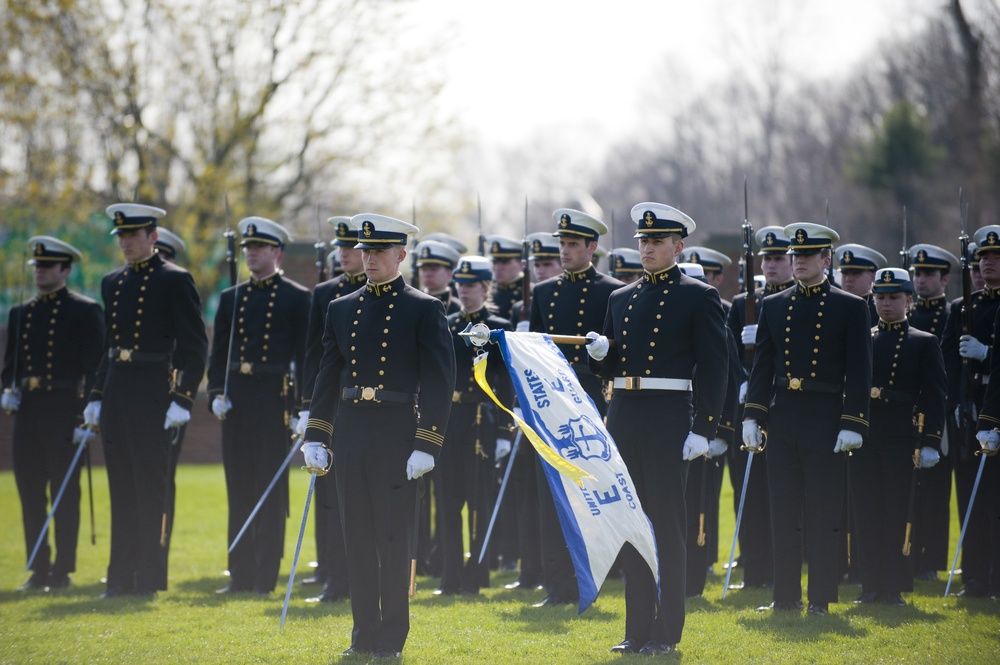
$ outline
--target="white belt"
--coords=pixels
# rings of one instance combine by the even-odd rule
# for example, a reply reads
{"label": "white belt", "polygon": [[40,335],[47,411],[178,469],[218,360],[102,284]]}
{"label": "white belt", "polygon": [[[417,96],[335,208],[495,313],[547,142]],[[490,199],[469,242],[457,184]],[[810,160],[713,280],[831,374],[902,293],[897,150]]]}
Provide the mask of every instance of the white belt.
{"label": "white belt", "polygon": [[613,384],[615,389],[633,390],[656,390],[691,391],[691,380],[683,379],[643,377],[618,377],[614,379]]}

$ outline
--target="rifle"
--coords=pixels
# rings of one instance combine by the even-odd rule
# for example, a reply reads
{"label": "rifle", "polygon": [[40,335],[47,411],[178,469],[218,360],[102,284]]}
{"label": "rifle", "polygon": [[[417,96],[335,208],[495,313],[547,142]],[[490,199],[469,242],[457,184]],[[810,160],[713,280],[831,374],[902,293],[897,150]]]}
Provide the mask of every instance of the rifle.
{"label": "rifle", "polygon": [[238,267],[236,251],[236,235],[231,226],[231,219],[230,208],[228,200],[228,192],[224,191],[225,226],[226,230],[224,234],[227,244],[226,260],[228,265],[231,286],[235,286],[238,282]]}
{"label": "rifle", "polygon": [[522,308],[519,315],[519,321],[525,321],[529,320],[530,314],[531,290],[531,280],[529,264],[530,250],[530,242],[528,239],[528,200],[526,195],[525,200],[524,227],[524,237],[522,243],[522,251],[524,266],[522,276]]}
{"label": "rifle", "polygon": [[[834,253],[831,247],[831,259],[830,264],[827,270],[829,282],[833,285],[835,285],[834,274]],[[825,199],[825,210],[824,225],[830,228],[829,203],[829,199]]]}
{"label": "rifle", "polygon": [[477,207],[478,229],[478,243],[477,254],[480,256],[486,256],[486,241],[483,232],[481,208],[481,200],[477,192]]}
{"label": "rifle", "polygon": [[[11,380],[10,387],[3,392],[20,395],[20,386],[18,382],[18,364],[20,341],[23,328],[22,322],[25,314],[23,306],[21,310],[18,314],[17,326],[14,335],[15,342],[11,345],[13,356],[11,363],[12,367]],[[22,259],[20,281],[17,305],[22,305],[24,301],[24,297],[27,266],[27,246],[22,249]]]}
{"label": "rifle", "polygon": [[[977,424],[973,415],[976,383],[969,358],[962,357],[959,401],[960,415],[958,424],[958,451],[965,451],[970,427],[974,430]],[[963,208],[961,187],[959,193],[961,233],[960,238],[962,289],[961,330],[962,335],[971,335],[972,303],[972,295],[973,291],[969,258],[969,238],[966,228],[966,217],[965,212],[968,208]]]}
{"label": "rifle", "polygon": [[[415,289],[419,290],[421,289],[420,282],[419,270],[417,266],[417,262],[418,258],[416,248],[419,243],[416,235],[414,235],[413,242],[414,250],[411,255],[411,284]],[[414,226],[416,226],[416,212],[415,199],[412,203],[411,217],[411,221]]]}
{"label": "rifle", "polygon": [[900,251],[900,266],[905,270],[909,271],[910,267],[910,256],[907,243],[907,223],[906,208],[904,205],[903,210],[903,228],[902,247]]}
{"label": "rifle", "polygon": [[317,234],[317,241],[314,245],[316,252],[316,265],[318,272],[318,283],[324,282],[328,279],[326,265],[326,256],[327,244],[322,240],[321,225],[319,214],[319,206],[316,205],[315,211]]}
{"label": "rifle", "polygon": [[[745,175],[744,184],[744,218],[742,226],[743,242],[743,288],[746,294],[745,307],[745,326],[756,325],[757,318],[753,274],[753,250],[751,242],[753,229],[748,217],[748,206],[747,179]],[[751,344],[744,347],[744,366],[749,369],[752,365],[755,353],[755,345]]]}

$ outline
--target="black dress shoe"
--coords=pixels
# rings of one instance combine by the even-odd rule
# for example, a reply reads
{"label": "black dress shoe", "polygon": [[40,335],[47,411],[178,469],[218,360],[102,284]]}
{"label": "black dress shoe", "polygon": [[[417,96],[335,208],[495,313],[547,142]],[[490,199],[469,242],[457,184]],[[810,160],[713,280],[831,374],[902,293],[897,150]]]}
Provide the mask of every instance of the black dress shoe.
{"label": "black dress shoe", "polygon": [[539,608],[547,606],[560,605],[570,605],[578,603],[578,599],[572,597],[553,594],[547,596],[537,603],[533,604],[532,607]]}
{"label": "black dress shoe", "polygon": [[827,616],[829,612],[828,611],[828,603],[809,603],[807,611],[809,615],[810,614],[818,616]]}
{"label": "black dress shoe", "polygon": [[983,598],[988,595],[986,586],[975,580],[972,580],[963,587],[956,595],[960,597],[975,598]]}
{"label": "black dress shoe", "polygon": [[301,579],[300,584],[305,585],[313,585],[320,584],[325,581],[315,575],[312,575]]}
{"label": "black dress shoe", "polygon": [[20,591],[24,591],[36,589],[43,589],[47,586],[48,578],[48,573],[33,572],[32,574],[26,582],[17,589]]}
{"label": "black dress shoe", "polygon": [[524,581],[520,579],[505,585],[504,588],[510,590],[537,590],[541,585],[535,581]]}
{"label": "black dress shoe", "polygon": [[455,588],[448,588],[442,587],[433,591],[433,595],[438,596],[450,596],[459,595],[461,589]]}
{"label": "black dress shoe", "polygon": [[354,655],[362,656],[366,656],[371,654],[372,652],[352,646],[342,652],[342,656],[356,656]]}
{"label": "black dress shoe", "polygon": [[877,602],[877,596],[876,592],[869,591],[861,593],[853,602],[856,604],[872,604]]}
{"label": "black dress shoe", "polygon": [[115,586],[109,586],[104,593],[101,594],[100,598],[107,599],[125,596],[130,592],[123,587]]}
{"label": "black dress shoe", "polygon": [[790,611],[801,611],[803,607],[802,601],[788,602],[781,601],[783,602],[774,601],[768,605],[756,608],[756,611],[761,612],[773,611],[777,612]]}
{"label": "black dress shoe", "polygon": [[70,586],[72,582],[70,576],[64,573],[62,574],[50,574],[48,578],[47,587],[51,589],[57,589],[66,588]]}
{"label": "black dress shoe", "polygon": [[307,598],[304,602],[311,603],[315,603],[319,602],[330,603],[340,601],[345,599],[349,599],[349,591],[336,589],[325,589],[319,596]]}
{"label": "black dress shoe", "polygon": [[639,644],[627,638],[619,644],[611,647],[610,651],[613,653],[624,654],[634,654],[639,653],[640,649]]}
{"label": "black dress shoe", "polygon": [[939,580],[937,571],[933,570],[927,570],[916,573],[915,578],[916,580],[925,581],[937,581]]}
{"label": "black dress shoe", "polygon": [[660,643],[650,640],[638,651],[641,655],[667,655],[675,651],[676,645]]}
{"label": "black dress shoe", "polygon": [[476,597],[480,595],[480,590],[477,588],[463,588],[459,592],[461,596],[472,597]]}
{"label": "black dress shoe", "polygon": [[879,597],[878,602],[888,605],[900,607],[905,607],[906,603],[899,593],[889,594],[884,594]]}
{"label": "black dress shoe", "polygon": [[229,584],[222,588],[215,591],[216,594],[225,594],[248,593],[253,589],[251,587],[239,585],[235,583],[231,582]]}
{"label": "black dress shoe", "polygon": [[389,649],[378,649],[372,654],[373,658],[381,659],[382,658],[397,658],[401,657],[401,652]]}

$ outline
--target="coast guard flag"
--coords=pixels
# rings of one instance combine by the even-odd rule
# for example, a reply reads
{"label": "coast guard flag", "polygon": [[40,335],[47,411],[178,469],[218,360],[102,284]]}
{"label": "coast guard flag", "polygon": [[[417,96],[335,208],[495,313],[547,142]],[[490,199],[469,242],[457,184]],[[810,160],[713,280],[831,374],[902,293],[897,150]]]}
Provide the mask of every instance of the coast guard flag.
{"label": "coast guard flag", "polygon": [[[491,331],[490,340],[498,343],[514,385],[525,420],[516,419],[523,432],[546,462],[544,468],[578,580],[580,614],[593,602],[623,543],[630,542],[645,559],[659,585],[658,566],[653,528],[642,508],[625,464],[596,407],[582,387],[566,359],[548,335],[537,333],[510,333]],[[496,401],[485,380],[485,362],[477,362],[476,374],[481,386]]]}

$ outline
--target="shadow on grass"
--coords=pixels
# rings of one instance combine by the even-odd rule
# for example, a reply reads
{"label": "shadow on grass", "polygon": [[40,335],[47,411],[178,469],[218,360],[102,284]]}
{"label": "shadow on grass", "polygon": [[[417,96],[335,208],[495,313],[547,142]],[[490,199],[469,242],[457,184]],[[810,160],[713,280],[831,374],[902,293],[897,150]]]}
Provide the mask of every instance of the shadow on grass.
{"label": "shadow on grass", "polygon": [[813,642],[824,635],[831,634],[845,637],[860,638],[866,637],[869,633],[868,629],[851,626],[848,615],[835,613],[820,617],[806,614],[804,610],[799,612],[792,611],[764,612],[741,616],[736,619],[739,624],[748,630],[771,634],[773,638],[780,641],[797,642]]}
{"label": "shadow on grass", "polygon": [[[48,592],[44,595],[53,599],[61,597],[64,602],[51,602],[37,609],[38,616],[43,619],[56,619],[78,615],[99,614],[117,614],[123,612],[135,613],[151,611],[158,600],[146,597],[127,595],[109,599],[101,599],[101,595],[106,589],[106,585],[101,583],[86,585],[74,585],[66,589]],[[0,602],[6,602],[8,594],[3,592],[0,596]]]}
{"label": "shadow on grass", "polygon": [[937,612],[928,612],[920,609],[909,603],[904,607],[898,607],[886,605],[864,605],[858,604],[851,607],[843,614],[848,617],[863,617],[883,626],[894,628],[919,622],[928,623],[938,623],[946,620],[944,616]]}
{"label": "shadow on grass", "polygon": [[618,619],[618,614],[600,609],[596,604],[591,606],[582,614],[577,614],[577,605],[559,605],[536,608],[529,605],[520,608],[514,612],[500,614],[498,617],[500,621],[513,625],[514,629],[529,633],[546,633],[559,634],[564,632],[568,623],[572,621],[583,622],[606,622]]}

